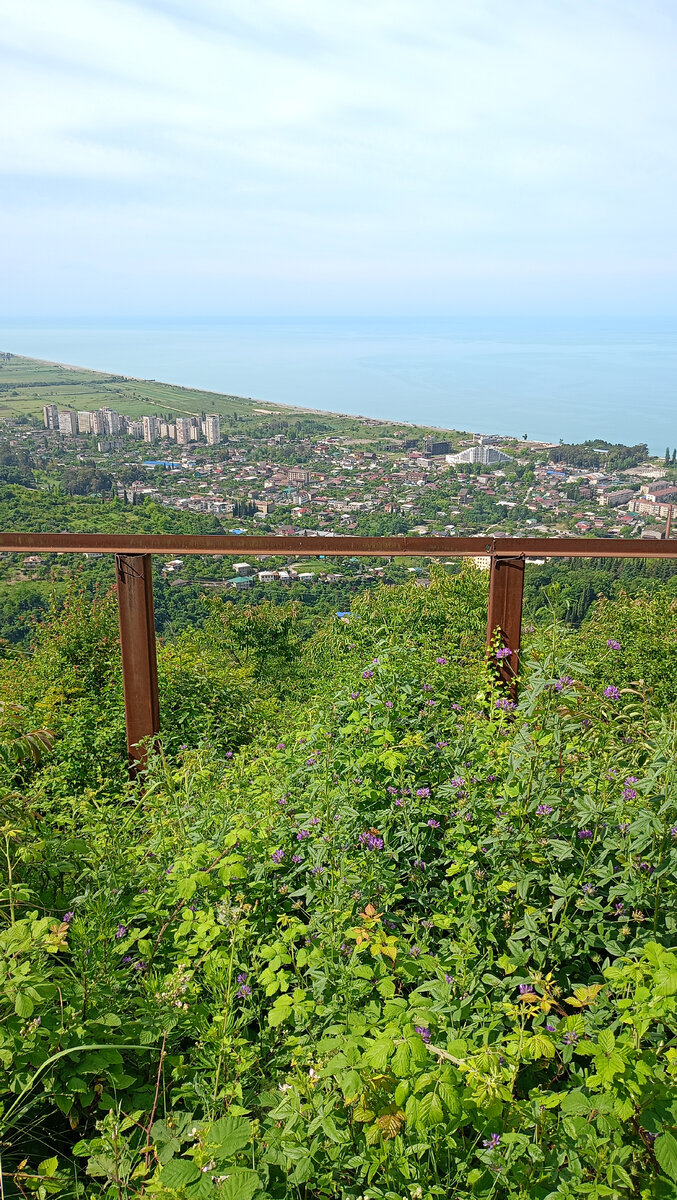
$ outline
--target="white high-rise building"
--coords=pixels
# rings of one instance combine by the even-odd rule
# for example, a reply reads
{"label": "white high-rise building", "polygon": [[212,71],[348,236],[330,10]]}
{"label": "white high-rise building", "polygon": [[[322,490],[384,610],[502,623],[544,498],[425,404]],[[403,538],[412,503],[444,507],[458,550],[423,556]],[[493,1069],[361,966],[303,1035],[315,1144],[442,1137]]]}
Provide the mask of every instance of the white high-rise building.
{"label": "white high-rise building", "polygon": [[190,442],[191,438],[191,422],[190,418],[179,417],[176,421],[176,439],[178,444],[184,445]]}
{"label": "white high-rise building", "polygon": [[211,445],[219,444],[221,440],[220,423],[220,418],[218,414],[215,414],[206,416],[205,423],[205,432],[207,443]]}
{"label": "white high-rise building", "polygon": [[45,429],[58,429],[58,409],[56,404],[48,404],[43,406],[43,417]]}
{"label": "white high-rise building", "polygon": [[77,420],[75,411],[68,410],[58,412],[58,424],[59,432],[68,436],[75,436],[77,433]]}
{"label": "white high-rise building", "polygon": [[94,434],[98,435],[102,435],[106,433],[105,411],[101,409],[91,413],[91,429]]}
{"label": "white high-rise building", "polygon": [[514,461],[511,457],[492,446],[480,442],[456,454],[446,454],[446,462],[450,464],[475,463],[486,465],[501,462]]}
{"label": "white high-rise building", "polygon": [[143,422],[140,420],[129,420],[127,426],[128,434],[134,439],[139,440],[143,440],[144,435]]}
{"label": "white high-rise building", "polygon": [[92,418],[94,414],[92,412],[84,410],[77,411],[78,432],[82,434],[90,434],[92,431]]}
{"label": "white high-rise building", "polygon": [[157,440],[158,434],[158,419],[154,416],[144,415],[142,419],[143,423],[143,440],[146,442],[151,443]]}

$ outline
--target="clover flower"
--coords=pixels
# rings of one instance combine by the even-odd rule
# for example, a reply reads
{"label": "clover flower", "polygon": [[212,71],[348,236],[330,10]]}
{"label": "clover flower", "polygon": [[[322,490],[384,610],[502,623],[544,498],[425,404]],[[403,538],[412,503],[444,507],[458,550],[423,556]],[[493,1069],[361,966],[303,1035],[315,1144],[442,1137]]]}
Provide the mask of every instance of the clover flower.
{"label": "clover flower", "polygon": [[535,993],[535,990],[532,984],[519,984],[519,995],[530,995]]}
{"label": "clover flower", "polygon": [[590,883],[586,883],[582,885],[582,889],[583,894],[588,895],[592,895],[595,893],[596,889],[594,885]]}
{"label": "clover flower", "polygon": [[119,924],[116,931],[115,935],[116,939],[121,939],[126,935],[127,931],[127,927],[122,924]]}
{"label": "clover flower", "polygon": [[445,972],[444,979],[444,980],[446,984],[451,985],[454,981],[454,976],[449,973]]}
{"label": "clover flower", "polygon": [[291,862],[297,865],[303,863],[303,856],[296,854],[291,857]]}
{"label": "clover flower", "polygon": [[583,840],[587,840],[592,839],[594,835],[592,830],[585,828],[587,829],[582,829],[577,832],[577,838]]}
{"label": "clover flower", "polygon": [[562,675],[555,683],[553,686],[555,691],[560,692],[565,688],[563,687],[571,686],[574,682],[572,678],[566,675]]}
{"label": "clover flower", "polygon": [[367,679],[373,678],[374,672],[368,669],[362,672],[362,678]]}
{"label": "clover flower", "polygon": [[392,701],[386,701],[385,703],[385,707],[391,710],[394,706]]}
{"label": "clover flower", "polygon": [[439,741],[435,743],[435,748],[440,749],[447,747],[450,743],[447,741]]}
{"label": "clover flower", "polygon": [[618,687],[614,685],[609,685],[604,689],[603,694],[605,698],[616,701],[620,698],[620,691]]}
{"label": "clover flower", "polygon": [[300,829],[296,836],[298,841],[304,840],[311,836],[310,831],[306,829]]}
{"label": "clover flower", "polygon": [[286,744],[283,742],[278,742],[276,748],[279,750],[283,750],[286,748]]}
{"label": "clover flower", "polygon": [[359,834],[359,843],[364,846],[366,846],[368,850],[381,850],[384,846],[383,838],[377,834],[371,831],[365,831]]}
{"label": "clover flower", "polygon": [[430,798],[430,788],[426,787],[422,787],[417,789],[416,793],[417,797],[422,798]]}
{"label": "clover flower", "polygon": [[495,656],[498,661],[502,660],[512,656],[513,651],[508,647],[504,647],[502,648],[498,648],[495,652]]}
{"label": "clover flower", "polygon": [[318,865],[310,869],[310,875],[317,876],[323,874],[325,869],[322,865]]}
{"label": "clover flower", "polygon": [[516,708],[516,704],[508,698],[500,698],[495,701],[495,707],[506,712],[512,712]]}
{"label": "clover flower", "polygon": [[62,923],[67,924],[71,922],[75,915],[73,911],[69,911],[63,914]]}
{"label": "clover flower", "polygon": [[436,664],[441,665],[447,665],[448,660],[444,657],[440,656],[435,659]]}
{"label": "clover flower", "polygon": [[427,869],[427,865],[424,860],[420,859],[414,859],[413,862],[413,867],[419,870],[424,871]]}
{"label": "clover flower", "polygon": [[284,849],[280,848],[273,852],[272,857],[272,861],[277,864],[281,863],[285,857],[285,853]]}
{"label": "clover flower", "polygon": [[421,1038],[427,1045],[431,1040],[431,1034],[429,1029],[427,1026],[419,1025],[415,1025],[414,1030]]}
{"label": "clover flower", "polygon": [[244,998],[251,995],[252,989],[248,984],[245,983],[244,982],[237,992],[237,997]]}
{"label": "clover flower", "polygon": [[398,789],[392,785],[388,785],[386,789],[389,794],[393,795],[397,795],[398,793]]}
{"label": "clover flower", "polygon": [[440,822],[433,818],[427,820],[427,825],[432,828],[440,828]]}
{"label": "clover flower", "polygon": [[359,699],[361,693],[357,692],[351,692],[350,694],[350,698],[354,700]]}
{"label": "clover flower", "polygon": [[409,955],[414,958],[418,958],[420,956],[421,950],[419,946],[414,946],[410,948]]}
{"label": "clover flower", "polygon": [[536,815],[543,816],[552,814],[554,810],[552,806],[545,804],[540,804],[536,810]]}
{"label": "clover flower", "polygon": [[621,650],[621,644],[617,640],[613,639],[607,639],[606,644],[608,648],[615,650]]}
{"label": "clover flower", "polygon": [[566,1031],[563,1035],[563,1043],[566,1045],[574,1045],[578,1042],[579,1038],[578,1033],[574,1030],[570,1031]]}
{"label": "clover flower", "polygon": [[493,1133],[488,1140],[483,1140],[483,1146],[488,1149],[492,1150],[500,1148],[501,1140],[500,1135],[496,1133]]}

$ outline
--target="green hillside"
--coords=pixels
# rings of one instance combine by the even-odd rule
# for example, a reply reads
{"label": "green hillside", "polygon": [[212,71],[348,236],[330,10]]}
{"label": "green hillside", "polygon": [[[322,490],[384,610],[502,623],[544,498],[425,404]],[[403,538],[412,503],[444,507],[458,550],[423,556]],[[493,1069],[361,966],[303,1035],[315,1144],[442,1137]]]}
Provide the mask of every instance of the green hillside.
{"label": "green hillside", "polygon": [[317,615],[310,630],[295,605],[232,605],[213,598],[205,625],[160,640],[159,665],[163,734],[143,781],[127,783],[115,602],[110,593],[95,600],[72,585],[38,627],[31,653],[7,655],[0,665],[3,844],[0,943],[0,1141],[5,1195],[323,1200],[366,1196],[400,1200],[673,1196],[677,1177],[675,1030],[677,1020],[675,723],[677,644],[676,600],[663,584],[650,596],[598,602],[577,633],[550,618],[527,635],[519,706],[513,711],[483,650],[487,577],[470,566],[454,577],[433,569],[430,588],[381,586],[356,598],[348,623]]}

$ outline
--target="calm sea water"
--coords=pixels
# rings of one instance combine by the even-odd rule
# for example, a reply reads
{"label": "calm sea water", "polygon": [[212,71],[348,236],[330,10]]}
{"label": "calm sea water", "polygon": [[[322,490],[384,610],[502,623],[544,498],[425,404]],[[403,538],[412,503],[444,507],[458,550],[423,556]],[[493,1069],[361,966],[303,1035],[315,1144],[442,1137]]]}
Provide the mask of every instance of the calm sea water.
{"label": "calm sea water", "polygon": [[191,323],[176,322],[28,323],[0,321],[0,350],[130,375],[254,397],[260,400],[471,430],[567,441],[596,437],[633,443],[646,440],[654,453],[677,444],[677,321],[460,320],[452,318],[427,320],[251,320]]}

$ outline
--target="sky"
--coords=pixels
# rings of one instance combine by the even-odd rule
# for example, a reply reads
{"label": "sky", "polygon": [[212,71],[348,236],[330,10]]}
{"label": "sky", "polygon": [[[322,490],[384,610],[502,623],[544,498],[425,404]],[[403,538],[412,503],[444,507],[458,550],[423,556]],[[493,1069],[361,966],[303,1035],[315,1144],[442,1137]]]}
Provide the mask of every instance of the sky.
{"label": "sky", "polygon": [[4,316],[173,317],[312,314],[677,314],[677,86],[674,81],[677,9],[669,0],[278,0],[0,0],[0,231],[2,241],[0,311]]}

